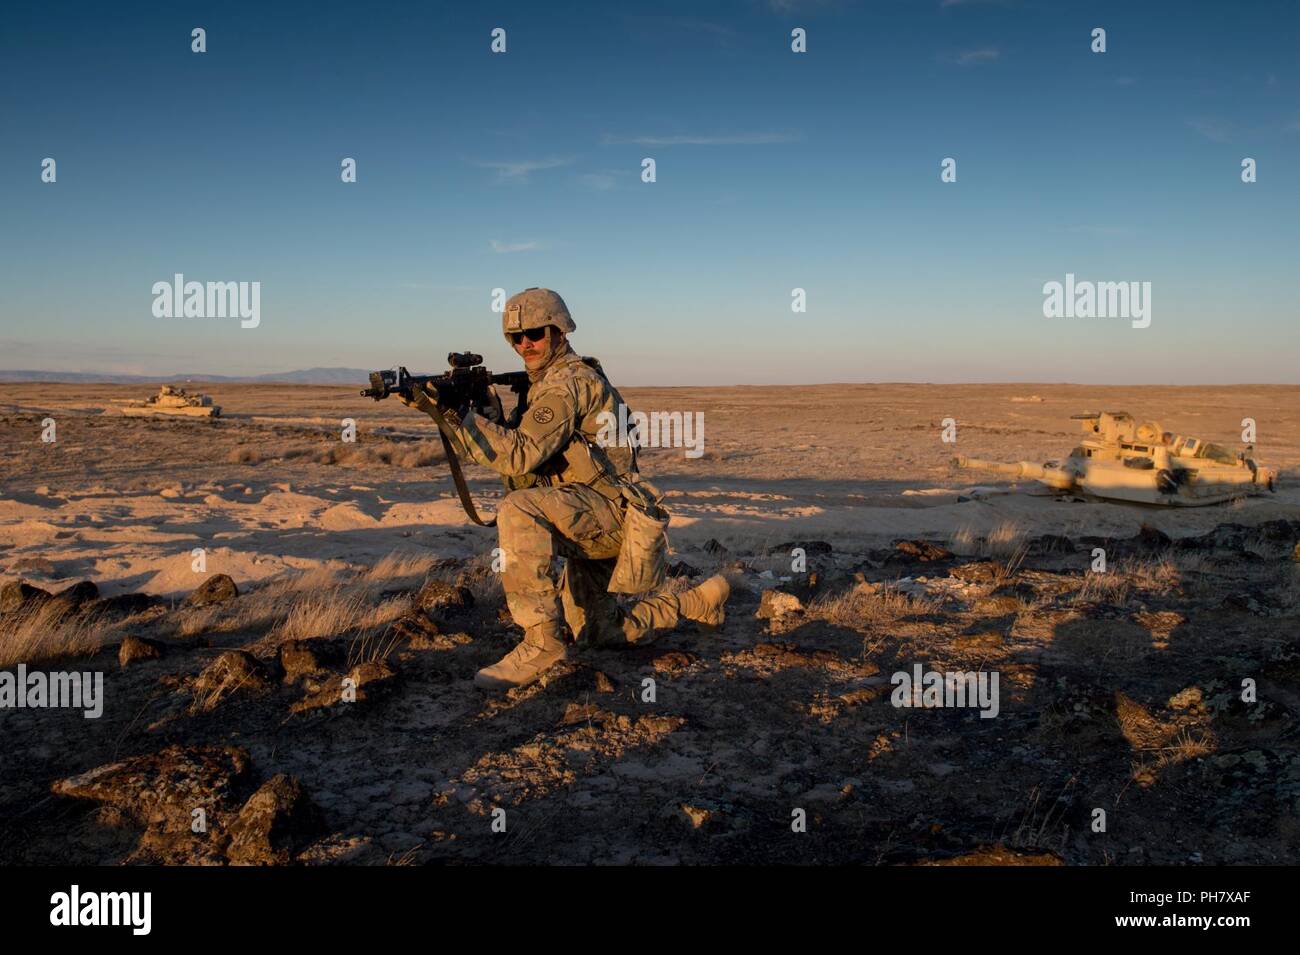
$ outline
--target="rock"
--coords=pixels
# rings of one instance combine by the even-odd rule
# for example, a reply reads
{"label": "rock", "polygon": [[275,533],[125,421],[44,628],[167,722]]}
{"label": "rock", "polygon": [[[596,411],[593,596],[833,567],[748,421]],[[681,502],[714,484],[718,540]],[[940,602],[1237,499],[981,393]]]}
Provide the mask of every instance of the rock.
{"label": "rock", "polygon": [[[100,818],[133,822],[146,829],[129,861],[140,863],[188,864],[218,864],[225,858],[221,852],[228,826],[253,784],[248,753],[241,748],[173,745],[158,752],[100,766],[85,773],[55,782],[50,789],[56,795],[99,801],[114,811]],[[202,810],[206,824],[204,832],[192,832],[195,810]]]}
{"label": "rock", "polygon": [[247,800],[230,826],[230,843],[226,853],[229,860],[234,865],[281,865],[289,863],[299,851],[324,831],[324,821],[320,810],[311,800],[297,778],[283,774],[277,774],[267,781]]}
{"label": "rock", "polygon": [[1038,591],[1030,584],[1023,582],[1011,582],[995,587],[988,596],[995,597],[1009,596],[1021,601],[1030,602],[1035,601],[1038,597]]}
{"label": "rock", "polygon": [[686,719],[678,716],[660,715],[643,715],[637,719],[634,728],[636,732],[652,739],[658,739],[676,730],[686,724]]}
{"label": "rock", "polygon": [[287,683],[295,682],[301,678],[318,675],[343,662],[344,657],[341,646],[333,641],[326,639],[315,638],[289,641],[280,646],[278,660],[284,674],[283,681]]}
{"label": "rock", "polygon": [[1279,543],[1290,543],[1296,541],[1300,533],[1300,529],[1293,522],[1281,519],[1276,519],[1263,522],[1256,527],[1256,532],[1266,540]]}
{"label": "rock", "polygon": [[346,676],[330,681],[291,706],[290,712],[301,713],[341,704],[346,707],[372,699],[382,689],[384,684],[397,676],[396,671],[384,661],[367,661],[353,667]]}
{"label": "rock", "polygon": [[573,702],[568,704],[559,722],[559,726],[569,726],[586,723],[598,723],[602,725],[613,722],[617,722],[617,716],[613,712],[604,710],[592,703],[581,703]]}
{"label": "rock", "polygon": [[852,588],[852,594],[855,596],[877,596],[886,589],[884,583],[868,581],[862,572],[856,572],[853,576],[854,584]]}
{"label": "rock", "polygon": [[682,803],[679,808],[686,822],[694,829],[698,830],[709,822],[714,817],[714,812],[708,808]]}
{"label": "rock", "polygon": [[1147,549],[1154,550],[1168,548],[1172,542],[1171,538],[1163,532],[1152,526],[1143,523],[1134,539],[1137,544]]}
{"label": "rock", "polygon": [[701,571],[683,561],[679,561],[668,566],[665,573],[669,577],[686,577],[692,579],[701,575]]}
{"label": "rock", "polygon": [[655,658],[652,662],[652,666],[656,672],[672,674],[681,672],[688,668],[698,660],[698,655],[684,651],[670,651]]}
{"label": "rock", "polygon": [[414,598],[414,607],[428,614],[468,609],[474,605],[474,600],[471,592],[467,587],[451,585],[439,580],[428,580]]}
{"label": "rock", "polygon": [[410,638],[408,645],[410,649],[420,651],[447,651],[473,642],[473,638],[467,633],[461,632],[447,634],[417,635]]}
{"label": "rock", "polygon": [[1203,713],[1205,709],[1202,690],[1198,687],[1192,686],[1180,691],[1169,698],[1167,704],[1170,709],[1177,710],[1185,710],[1195,713]]}
{"label": "rock", "polygon": [[118,657],[120,666],[125,667],[131,664],[145,660],[159,659],[164,655],[166,647],[161,642],[132,635],[127,635],[119,647]]}
{"label": "rock", "polygon": [[239,592],[232,578],[225,574],[215,574],[208,578],[187,597],[186,604],[190,606],[205,606],[227,602],[236,598]]}
{"label": "rock", "polygon": [[902,557],[917,561],[925,562],[950,559],[954,556],[949,550],[935,544],[921,540],[899,540],[894,543],[895,552]]}
{"label": "rock", "polygon": [[949,576],[972,583],[991,583],[1003,575],[1004,569],[1001,565],[993,561],[978,561],[960,565],[949,570]]}
{"label": "rock", "polygon": [[47,591],[20,581],[16,581],[5,584],[0,591],[0,612],[11,613],[26,609],[51,598],[51,594]]}
{"label": "rock", "polygon": [[418,609],[412,609],[392,624],[393,635],[411,640],[421,637],[430,637],[438,635],[441,631],[438,625],[423,612]]}
{"label": "rock", "polygon": [[790,556],[795,548],[802,548],[806,556],[812,556],[816,555],[825,556],[832,554],[833,550],[831,543],[819,540],[810,540],[806,541],[793,541],[777,544],[764,550],[764,556]]}
{"label": "rock", "polygon": [[162,602],[159,598],[143,593],[128,593],[100,599],[96,602],[95,609],[107,615],[118,617],[128,617],[152,608]]}
{"label": "rock", "polygon": [[761,594],[760,605],[755,615],[761,619],[777,619],[791,614],[803,612],[804,606],[801,600],[793,594],[777,589],[766,589]]}
{"label": "rock", "polygon": [[78,582],[58,593],[55,598],[64,602],[71,607],[78,608],[89,602],[99,599],[99,589],[92,581],[87,580]]}
{"label": "rock", "polygon": [[1235,523],[1218,524],[1213,530],[1197,537],[1180,539],[1179,546],[1183,548],[1240,551],[1245,547],[1248,539],[1255,533],[1251,528]]}
{"label": "rock", "polygon": [[[781,584],[777,589],[792,594],[806,606],[828,586],[827,579],[828,575],[818,571],[812,571],[805,574],[797,574],[791,579]],[[830,580],[840,585],[846,584],[849,578],[841,572],[832,570],[829,574]]]}
{"label": "rock", "polygon": [[221,654],[198,675],[193,686],[196,703],[203,709],[210,709],[226,695],[237,690],[248,690],[261,691],[269,688],[273,681],[273,675],[269,667],[248,652],[240,650],[227,650]]}

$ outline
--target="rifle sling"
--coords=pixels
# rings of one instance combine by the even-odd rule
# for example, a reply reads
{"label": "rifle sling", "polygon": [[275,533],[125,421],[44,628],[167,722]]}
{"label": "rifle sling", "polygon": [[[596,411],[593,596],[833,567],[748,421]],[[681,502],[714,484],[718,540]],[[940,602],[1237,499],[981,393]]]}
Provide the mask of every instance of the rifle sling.
{"label": "rifle sling", "polygon": [[447,436],[448,425],[440,409],[434,404],[429,413],[437,425],[448,463],[459,498],[467,515],[472,521],[481,526],[492,527],[496,525],[495,517],[487,521],[482,520],[478,514],[469,494],[458,457]]}

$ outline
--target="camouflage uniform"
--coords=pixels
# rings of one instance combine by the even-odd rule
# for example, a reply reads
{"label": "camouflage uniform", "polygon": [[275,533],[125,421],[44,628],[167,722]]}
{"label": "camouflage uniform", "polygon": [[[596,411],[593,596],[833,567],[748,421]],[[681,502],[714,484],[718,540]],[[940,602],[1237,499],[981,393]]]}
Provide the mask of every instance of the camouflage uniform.
{"label": "camouflage uniform", "polygon": [[[602,427],[601,412],[610,412],[616,421],[621,396],[599,372],[566,345],[543,370],[533,373],[527,408],[516,428],[506,428],[470,411],[462,422],[450,417],[449,437],[457,453],[499,472],[512,489],[496,514],[503,559],[502,581],[511,615],[526,632],[552,637],[566,619],[576,639],[608,644],[636,643],[651,629],[670,628],[678,623],[678,597],[657,593],[624,612],[607,590],[622,543],[624,520],[623,498],[613,474],[655,500],[659,495],[637,472],[632,448],[624,446],[599,447],[596,442]],[[559,588],[552,577],[552,558],[567,558]]]}

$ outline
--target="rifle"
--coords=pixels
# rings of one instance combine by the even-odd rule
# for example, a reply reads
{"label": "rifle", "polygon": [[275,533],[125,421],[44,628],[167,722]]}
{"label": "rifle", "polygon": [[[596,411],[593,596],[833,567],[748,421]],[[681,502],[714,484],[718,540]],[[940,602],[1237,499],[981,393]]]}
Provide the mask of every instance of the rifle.
{"label": "rifle", "polygon": [[[463,417],[465,410],[471,408],[477,413],[506,428],[516,428],[527,410],[530,381],[527,372],[492,373],[482,366],[482,356],[470,352],[454,353],[448,355],[449,371],[440,375],[411,375],[405,367],[369,373],[370,387],[361,391],[360,395],[379,401],[395,393],[411,401],[420,390],[437,400],[431,416],[436,422],[457,492],[467,516],[480,526],[495,526],[495,518],[485,522],[480,518],[470,498],[459,460],[445,433],[449,427],[442,413],[443,409],[456,409]],[[507,419],[498,396],[489,388],[493,384],[506,386],[516,395],[516,405]],[[583,357],[582,361],[605,377],[597,358]]]}
{"label": "rifle", "polygon": [[[493,421],[506,427],[516,427],[527,407],[529,382],[527,372],[493,374],[482,365],[482,356],[470,352],[448,354],[449,371],[439,375],[413,375],[404,367],[369,373],[370,387],[361,391],[360,395],[379,401],[395,394],[412,401],[420,391],[434,399],[435,406],[432,415],[439,428],[439,433],[458,494],[467,516],[480,526],[495,526],[495,518],[485,521],[480,518],[471,500],[459,461],[446,433],[448,427],[442,409],[455,409],[463,415],[464,410],[471,408]],[[507,386],[516,396],[517,402],[508,420],[505,415],[499,397],[489,387],[494,384]]]}
{"label": "rifle", "polygon": [[517,404],[512,417],[516,423],[526,407],[529,381],[526,371],[494,374],[482,366],[482,356],[470,352],[458,353],[448,354],[449,372],[437,375],[413,375],[404,367],[369,373],[370,387],[360,392],[361,396],[381,400],[395,393],[411,401],[420,390],[434,398],[440,407],[462,410],[470,407],[498,423],[506,424],[499,400],[490,391],[490,384],[505,385],[516,395]]}

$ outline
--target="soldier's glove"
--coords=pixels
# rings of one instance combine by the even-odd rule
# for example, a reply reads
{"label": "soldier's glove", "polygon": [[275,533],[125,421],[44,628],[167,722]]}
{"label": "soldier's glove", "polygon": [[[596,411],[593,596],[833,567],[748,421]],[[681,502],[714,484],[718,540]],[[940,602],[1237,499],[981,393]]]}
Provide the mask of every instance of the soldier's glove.
{"label": "soldier's glove", "polygon": [[494,384],[488,384],[486,399],[478,406],[474,406],[475,413],[483,417],[494,424],[504,425],[505,417],[499,394]]}
{"label": "soldier's glove", "polygon": [[432,412],[438,407],[436,401],[421,386],[413,389],[410,397],[399,393],[399,398],[406,407],[415,408],[432,417]]}

